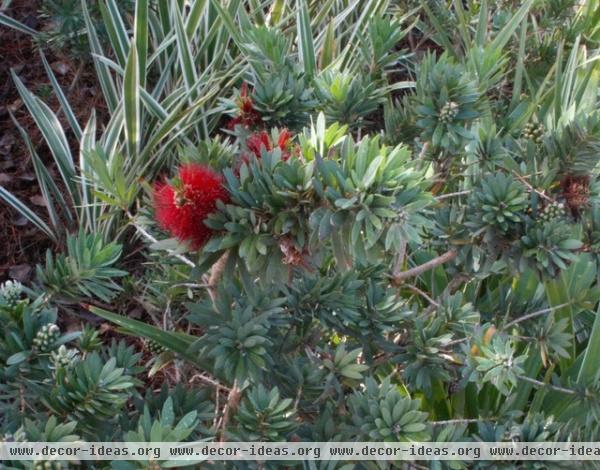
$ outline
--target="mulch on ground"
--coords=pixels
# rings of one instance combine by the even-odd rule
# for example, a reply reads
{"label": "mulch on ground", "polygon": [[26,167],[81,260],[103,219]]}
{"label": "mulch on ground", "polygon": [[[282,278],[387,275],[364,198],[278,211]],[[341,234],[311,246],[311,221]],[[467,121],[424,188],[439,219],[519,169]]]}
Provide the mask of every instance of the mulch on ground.
{"label": "mulch on ground", "polygon": [[[45,202],[38,187],[29,154],[11,118],[11,114],[28,133],[40,157],[45,163],[55,181],[60,179],[52,157],[37,126],[20,98],[11,76],[11,68],[18,75],[28,89],[46,102],[58,115],[65,129],[69,129],[57,101],[53,95],[51,85],[40,58],[39,49],[43,42],[38,43],[28,35],[5,27],[0,27],[0,184],[35,211],[42,219],[47,220]],[[0,282],[11,277],[26,282],[30,280],[36,263],[40,262],[46,250],[52,247],[52,243],[30,223],[2,201],[0,201]],[[102,116],[104,109],[101,93],[96,81],[91,64],[69,57],[68,52],[56,51],[45,47],[44,52],[81,125],[85,125],[91,109],[96,108]],[[39,31],[44,31],[50,24],[40,23],[38,12],[41,0],[22,0],[12,3],[6,14]],[[73,153],[77,156],[77,146],[72,135],[67,134]]]}

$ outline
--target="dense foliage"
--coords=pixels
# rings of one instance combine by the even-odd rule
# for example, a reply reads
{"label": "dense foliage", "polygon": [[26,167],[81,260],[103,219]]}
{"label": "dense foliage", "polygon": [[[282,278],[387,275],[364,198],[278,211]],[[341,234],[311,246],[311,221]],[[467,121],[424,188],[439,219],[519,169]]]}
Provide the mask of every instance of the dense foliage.
{"label": "dense foliage", "polygon": [[[25,131],[20,128],[49,211],[44,219],[0,186],[0,197],[54,241],[56,247],[37,268],[36,281],[27,287],[8,280],[0,288],[0,429],[7,440],[183,441],[187,440],[438,441],[590,441],[600,439],[600,324],[599,307],[600,201],[597,164],[600,157],[599,84],[600,7],[597,1],[539,0],[493,2],[311,1],[197,1],[137,0],[133,6],[100,0],[98,17],[83,0],[79,15],[86,34],[87,60],[93,61],[108,111],[107,122],[99,122],[93,110],[86,125],[79,124],[49,66],[49,78],[61,106],[62,119],[13,73],[17,89],[46,141],[61,180],[54,181]],[[301,468],[354,468],[346,463],[298,463]],[[39,34],[0,13],[0,23],[33,35]],[[463,462],[436,463],[432,467],[467,468]],[[115,468],[138,468],[140,463],[112,463]],[[255,464],[235,462],[241,469]]]}

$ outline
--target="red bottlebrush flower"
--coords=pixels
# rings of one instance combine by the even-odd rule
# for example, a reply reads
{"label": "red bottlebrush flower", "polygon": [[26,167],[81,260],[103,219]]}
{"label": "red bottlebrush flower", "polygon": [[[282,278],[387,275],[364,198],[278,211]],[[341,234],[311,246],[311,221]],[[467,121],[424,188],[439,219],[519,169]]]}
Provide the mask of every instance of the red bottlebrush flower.
{"label": "red bottlebrush flower", "polygon": [[287,161],[290,157],[292,144],[291,140],[293,136],[291,132],[287,129],[283,129],[279,135],[276,147],[270,136],[266,131],[263,131],[250,135],[246,141],[246,145],[251,152],[259,159],[261,156],[261,148],[264,146],[267,152],[278,146],[282,153],[282,160]]}
{"label": "red bottlebrush flower", "polygon": [[240,93],[237,99],[237,104],[239,112],[238,116],[230,120],[228,126],[230,129],[234,129],[237,124],[249,127],[257,125],[261,123],[262,119],[259,113],[254,108],[252,99],[248,94],[248,88],[246,83],[244,82],[241,88]]}
{"label": "red bottlebrush flower", "polygon": [[238,102],[239,108],[242,114],[248,114],[254,112],[253,104],[252,99],[248,95],[248,89],[247,84],[245,81],[242,85],[240,92],[239,100]]}
{"label": "red bottlebrush flower", "polygon": [[262,132],[255,133],[251,135],[247,138],[246,145],[250,151],[258,158],[262,157],[261,156],[261,150],[264,145],[266,151],[272,150],[272,146],[271,141],[269,134],[265,131],[260,131]]}
{"label": "red bottlebrush flower", "polygon": [[197,164],[188,164],[180,167],[178,175],[173,184],[162,182],[155,185],[153,197],[154,201],[156,219],[159,225],[173,236],[182,241],[190,242],[192,249],[197,249],[207,242],[214,232],[204,224],[205,219],[212,213],[216,211],[216,204],[218,200],[228,202],[229,196],[223,185],[223,177],[207,167]]}
{"label": "red bottlebrush flower", "polygon": [[299,147],[294,148],[292,142],[293,134],[287,129],[283,129],[279,135],[278,142],[278,146],[282,152],[282,159],[286,162],[290,157],[293,151],[295,153],[299,151]]}
{"label": "red bottlebrush flower", "polygon": [[293,137],[291,133],[288,129],[285,128],[280,132],[278,140],[278,145],[280,149],[284,150],[288,148],[288,146],[291,142],[292,137]]}

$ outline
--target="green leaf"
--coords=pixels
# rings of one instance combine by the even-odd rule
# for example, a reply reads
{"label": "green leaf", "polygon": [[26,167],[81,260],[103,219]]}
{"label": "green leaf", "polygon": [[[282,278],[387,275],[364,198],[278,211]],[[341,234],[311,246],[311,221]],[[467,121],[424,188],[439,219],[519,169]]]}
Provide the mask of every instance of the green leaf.
{"label": "green leaf", "polygon": [[87,0],[81,0],[82,10],[88,36],[91,51],[96,71],[103,93],[104,98],[110,111],[114,112],[118,105],[119,100],[117,94],[116,88],[108,67],[97,58],[103,56],[103,52],[96,31],[94,24],[90,16],[87,5]]}
{"label": "green leaf", "polygon": [[13,70],[10,71],[22,99],[45,139],[57,165],[64,183],[68,190],[68,194],[75,205],[80,204],[80,197],[75,179],[75,168],[69,145],[63,129],[57,117],[48,106],[32,94],[28,90]]}
{"label": "green leaf", "polygon": [[175,28],[177,41],[176,42],[179,60],[186,89],[189,94],[190,101],[193,101],[197,95],[193,90],[198,81],[198,78],[195,66],[195,62],[190,47],[190,42],[187,37],[181,13],[178,8],[175,8],[174,14]]}
{"label": "green leaf", "polygon": [[38,37],[39,33],[33,29],[18,21],[0,12],[0,25],[3,25],[34,37]]}
{"label": "green leaf", "polygon": [[320,54],[320,65],[321,69],[324,69],[330,65],[333,61],[335,54],[335,27],[332,19],[328,24]]}
{"label": "green leaf", "polygon": [[0,186],[0,198],[2,199],[43,232],[54,241],[58,241],[51,228],[30,209],[17,198],[4,188],[5,187]]}
{"label": "green leaf", "polygon": [[178,333],[166,331],[137,320],[122,316],[98,307],[88,305],[87,309],[91,312],[100,317],[110,321],[124,329],[129,334],[144,337],[155,341],[166,348],[180,355],[180,356],[204,370],[212,370],[212,361],[199,355],[189,353],[190,345],[198,339],[195,336],[178,332]]}
{"label": "green leaf", "polygon": [[307,76],[311,79],[313,77],[316,69],[316,59],[309,14],[306,0],[298,0],[297,17],[298,39],[298,44],[300,55],[301,63]]}
{"label": "green leaf", "polygon": [[135,45],[137,53],[138,63],[138,81],[141,88],[145,87],[146,81],[146,71],[148,50],[149,28],[148,21],[149,0],[137,0],[136,3],[135,19],[134,23],[135,39]]}
{"label": "green leaf", "polygon": [[76,117],[53,72],[42,50],[40,48],[40,53],[43,65],[50,80],[53,89],[58,99],[62,109],[78,141],[81,139],[82,131]]}
{"label": "green leaf", "polygon": [[124,85],[124,97],[125,131],[129,156],[135,161],[139,155],[140,149],[140,95],[139,90],[140,86],[139,79],[139,69],[136,45],[132,43],[130,50],[125,70]]}
{"label": "green leaf", "polygon": [[59,231],[64,228],[61,220],[55,206],[54,201],[58,204],[68,225],[72,226],[74,222],[71,212],[71,209],[65,200],[61,191],[48,171],[45,165],[37,154],[29,136],[11,113],[11,118],[18,130],[29,152],[40,189],[47,204],[47,208],[51,223],[55,230]]}
{"label": "green leaf", "polygon": [[577,383],[581,385],[587,385],[596,379],[598,372],[598,366],[600,363],[600,305],[596,312],[595,318],[585,351],[583,356],[583,360],[577,376]]}
{"label": "green leaf", "polygon": [[25,361],[29,358],[31,352],[27,351],[22,351],[17,353],[16,353],[7,358],[6,363],[7,366],[15,365]]}
{"label": "green leaf", "polygon": [[485,48],[491,51],[496,50],[501,50],[508,42],[513,34],[525,18],[529,11],[535,0],[526,0],[520,7],[510,20],[508,20],[502,29],[498,33],[492,42]]}
{"label": "green leaf", "polygon": [[361,186],[365,189],[369,188],[373,183],[377,175],[377,171],[378,171],[384,158],[381,154],[372,161],[364,175],[361,182]]}
{"label": "green leaf", "polygon": [[113,50],[119,63],[123,66],[125,65],[129,47],[129,40],[125,26],[122,19],[117,5],[114,0],[106,0],[106,2],[102,1],[99,2],[99,7],[108,36]]}

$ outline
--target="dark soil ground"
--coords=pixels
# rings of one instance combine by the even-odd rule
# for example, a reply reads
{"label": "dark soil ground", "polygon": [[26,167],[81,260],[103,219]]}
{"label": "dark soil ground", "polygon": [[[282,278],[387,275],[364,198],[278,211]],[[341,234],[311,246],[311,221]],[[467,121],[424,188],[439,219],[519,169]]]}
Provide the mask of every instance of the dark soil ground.
{"label": "dark soil ground", "polygon": [[[55,181],[59,180],[53,160],[40,132],[19,96],[11,76],[11,69],[15,71],[28,89],[42,99],[57,113],[65,128],[64,117],[59,111],[59,104],[53,95],[50,83],[40,59],[39,48],[43,41],[36,42],[30,36],[8,28],[0,26],[0,184],[36,212],[42,219],[47,220],[45,202],[40,193],[28,152],[11,118],[11,113],[30,136],[40,157],[46,164]],[[0,281],[11,277],[27,282],[31,277],[33,269],[47,248],[52,246],[50,241],[30,223],[0,200]],[[102,114],[104,105],[90,64],[45,47],[44,52],[60,84],[83,127],[93,107]],[[38,13],[41,0],[14,0],[4,13],[39,31],[43,31],[48,25],[40,22]],[[72,136],[68,135],[73,152],[77,155]]]}

